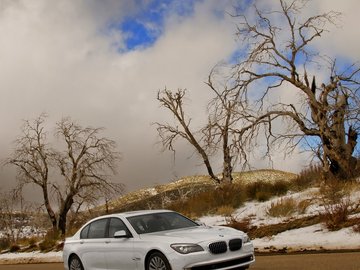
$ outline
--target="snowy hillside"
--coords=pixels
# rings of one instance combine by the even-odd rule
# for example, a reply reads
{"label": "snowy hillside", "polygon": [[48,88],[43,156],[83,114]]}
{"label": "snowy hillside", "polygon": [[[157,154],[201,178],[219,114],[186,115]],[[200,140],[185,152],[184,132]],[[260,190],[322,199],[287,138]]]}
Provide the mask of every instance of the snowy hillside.
{"label": "snowy hillside", "polygon": [[[275,235],[258,238],[252,240],[257,252],[267,252],[280,251],[284,252],[305,251],[337,250],[342,249],[360,249],[360,232],[355,232],[353,226],[334,231],[329,231],[323,224],[320,223],[309,226],[285,231]],[[325,211],[324,207],[318,199],[318,188],[311,188],[301,192],[293,193],[264,202],[248,202],[242,207],[238,209],[233,213],[232,218],[238,220],[247,220],[250,226],[255,226],[259,227],[274,224],[286,223],[296,219],[317,216]],[[289,217],[271,217],[268,213],[271,206],[282,200],[293,199],[297,202],[302,202],[306,201],[311,202],[303,213],[295,213]],[[207,225],[223,225],[229,223],[229,217],[217,216],[206,216],[199,219]],[[360,190],[352,194],[350,199],[355,203],[360,201]],[[350,218],[360,218],[360,212],[351,216]]]}
{"label": "snowy hillside", "polygon": [[[351,222],[339,229],[329,230],[320,217],[325,214],[329,206],[322,198],[323,194],[319,187],[312,187],[298,192],[288,191],[285,195],[273,197],[269,200],[262,202],[255,200],[248,200],[240,207],[228,215],[209,215],[200,217],[199,221],[208,225],[224,225],[245,224],[244,230],[250,235],[257,252],[284,252],[338,250],[360,250],[360,184],[353,184],[346,196],[341,197],[340,204],[344,203],[347,208],[351,208],[351,214],[347,217]],[[161,185],[130,193],[112,202],[111,206],[115,208],[123,204],[149,205],[147,199],[161,196],[175,190],[180,194],[182,190],[187,190],[191,188],[204,188],[215,185],[207,177],[202,176],[198,177],[187,177],[166,185]],[[9,253],[3,252],[0,256],[0,264],[5,264],[17,262],[25,263],[36,262],[60,262],[62,258],[62,251],[45,253],[36,252],[22,253]],[[270,170],[259,170],[261,171],[235,174],[234,181],[248,184],[257,181],[273,181],[280,180],[291,181],[296,175],[283,172]],[[283,208],[288,211],[283,212]]]}

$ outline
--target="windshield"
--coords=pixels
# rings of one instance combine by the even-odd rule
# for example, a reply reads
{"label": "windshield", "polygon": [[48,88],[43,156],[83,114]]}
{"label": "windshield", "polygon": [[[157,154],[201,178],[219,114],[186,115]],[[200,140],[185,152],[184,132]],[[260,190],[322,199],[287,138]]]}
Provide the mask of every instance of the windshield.
{"label": "windshield", "polygon": [[127,218],[130,223],[138,234],[152,233],[155,232],[171,230],[186,228],[190,227],[199,226],[198,224],[191,220],[177,213],[173,212],[165,212],[161,213],[158,213],[135,216]]}

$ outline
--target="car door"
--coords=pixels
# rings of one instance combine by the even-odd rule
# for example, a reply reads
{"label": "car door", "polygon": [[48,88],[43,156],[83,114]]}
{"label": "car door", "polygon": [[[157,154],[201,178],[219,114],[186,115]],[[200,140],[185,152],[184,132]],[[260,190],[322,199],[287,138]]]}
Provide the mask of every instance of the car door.
{"label": "car door", "polygon": [[[105,250],[105,257],[107,262],[107,266],[108,270],[125,270],[136,269],[136,261],[133,255],[133,247],[134,241],[132,236],[130,232],[122,220],[114,217],[110,219],[108,230],[108,235],[109,237],[106,243]],[[126,234],[120,238],[115,238],[114,234],[120,231],[125,231]]]}
{"label": "car door", "polygon": [[109,220],[108,218],[96,220],[85,227],[81,233],[80,246],[81,253],[80,256],[86,270],[103,270],[107,269],[105,254],[105,248],[107,239],[107,228]]}

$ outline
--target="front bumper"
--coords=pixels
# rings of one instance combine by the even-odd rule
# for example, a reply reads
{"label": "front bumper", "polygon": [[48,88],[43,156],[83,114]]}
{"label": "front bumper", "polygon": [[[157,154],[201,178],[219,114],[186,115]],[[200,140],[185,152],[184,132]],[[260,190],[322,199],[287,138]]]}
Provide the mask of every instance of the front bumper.
{"label": "front bumper", "polygon": [[207,262],[204,264],[195,264],[184,269],[185,270],[224,270],[237,269],[241,267],[245,267],[250,265],[250,264],[255,262],[255,258],[253,254],[249,255],[248,255],[234,259],[220,262]]}
{"label": "front bumper", "polygon": [[207,251],[201,252],[197,252],[185,255],[180,255],[177,253],[167,254],[169,260],[173,270],[225,270],[236,269],[241,267],[245,267],[255,262],[254,250],[252,244],[245,244],[240,251],[233,252],[229,251],[225,253],[219,254],[212,254]]}

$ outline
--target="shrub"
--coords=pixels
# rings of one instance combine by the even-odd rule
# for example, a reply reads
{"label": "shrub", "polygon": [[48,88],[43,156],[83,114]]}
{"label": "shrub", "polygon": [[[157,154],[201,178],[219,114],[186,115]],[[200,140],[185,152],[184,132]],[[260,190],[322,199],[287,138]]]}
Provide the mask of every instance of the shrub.
{"label": "shrub", "polygon": [[349,195],[350,195],[348,186],[349,184],[342,181],[340,181],[335,178],[328,178],[322,183],[319,190],[320,194],[320,197],[324,204],[335,204],[341,202],[343,198]]}
{"label": "shrub", "polygon": [[355,212],[359,208],[359,204],[354,204],[350,199],[352,184],[338,180],[334,178],[328,178],[322,185],[320,189],[320,199],[322,203],[324,208],[324,212],[322,215],[323,221],[328,229],[332,231],[340,229],[347,226],[348,220],[349,215]]}
{"label": "shrub", "polygon": [[226,225],[228,226],[244,232],[248,232],[252,229],[251,224],[251,218],[245,218],[241,220],[236,220],[235,218],[231,218],[230,222]]}
{"label": "shrub", "polygon": [[246,193],[248,198],[251,199],[255,199],[259,201],[265,201],[270,199],[270,197],[283,195],[287,193],[291,186],[291,183],[287,181],[283,180],[277,180],[279,181],[272,182],[258,181],[248,184],[246,188]]}
{"label": "shrub", "polygon": [[269,200],[272,196],[273,194],[271,192],[267,191],[257,191],[255,195],[255,199],[260,202],[263,202]]}
{"label": "shrub", "polygon": [[56,246],[57,242],[59,239],[60,234],[57,232],[52,231],[54,230],[49,230],[46,235],[45,234],[44,240],[39,243],[39,247],[41,251],[47,251],[51,250]]}
{"label": "shrub", "polygon": [[321,166],[319,165],[309,165],[311,166],[301,171],[297,177],[292,181],[293,183],[293,189],[299,191],[303,190],[312,186],[318,183],[319,183],[322,178],[323,170]]}
{"label": "shrub", "polygon": [[320,219],[318,215],[313,215],[315,216],[310,216],[304,217],[299,219],[287,220],[284,222],[277,224],[273,224],[256,227],[250,227],[250,230],[248,231],[247,232],[251,239],[252,238],[258,238],[269,237],[280,233],[286,231],[305,227],[320,223]]}
{"label": "shrub", "polygon": [[17,244],[12,244],[10,247],[9,251],[13,253],[14,252],[16,252],[20,250],[20,246]]}
{"label": "shrub", "polygon": [[349,208],[350,206],[351,208],[350,202],[346,200],[344,200],[340,202],[335,204],[328,204],[324,205],[325,211],[323,215],[323,221],[324,221],[327,228],[332,231],[338,230],[344,227],[344,224],[348,221],[348,217],[350,213]]}
{"label": "shrub", "polygon": [[216,214],[219,208],[226,206],[229,210],[230,207],[234,209],[237,208],[243,204],[246,198],[242,185],[238,184],[232,184],[230,185],[226,185],[220,186],[214,189],[204,191],[193,195],[189,197],[186,201],[178,200],[170,204],[168,208],[184,214],[192,218],[196,218],[208,214]]}
{"label": "shrub", "polygon": [[295,213],[297,209],[297,205],[296,201],[292,198],[282,198],[276,202],[272,202],[270,207],[266,211],[269,216],[276,217],[287,217]]}
{"label": "shrub", "polygon": [[10,240],[7,238],[1,238],[0,241],[0,250],[8,249],[10,246]]}
{"label": "shrub", "polygon": [[28,243],[29,247],[35,247],[38,240],[37,238],[33,237],[32,237],[28,239]]}
{"label": "shrub", "polygon": [[40,241],[39,247],[41,251],[48,251],[54,248],[57,242],[55,239],[53,239],[45,238],[41,243]]}
{"label": "shrub", "polygon": [[353,230],[354,232],[359,233],[360,233],[360,218],[358,224],[354,225]]}
{"label": "shrub", "polygon": [[284,195],[289,191],[291,186],[291,182],[283,180],[277,180],[279,181],[275,181],[270,187],[270,191],[277,196]]}
{"label": "shrub", "polygon": [[310,199],[306,199],[301,201],[300,201],[297,206],[297,212],[300,214],[305,214],[306,212],[306,211],[311,204],[311,200]]}
{"label": "shrub", "polygon": [[231,216],[234,212],[235,210],[233,206],[229,205],[223,205],[225,206],[221,206],[217,209],[216,214],[226,217],[231,217]]}

